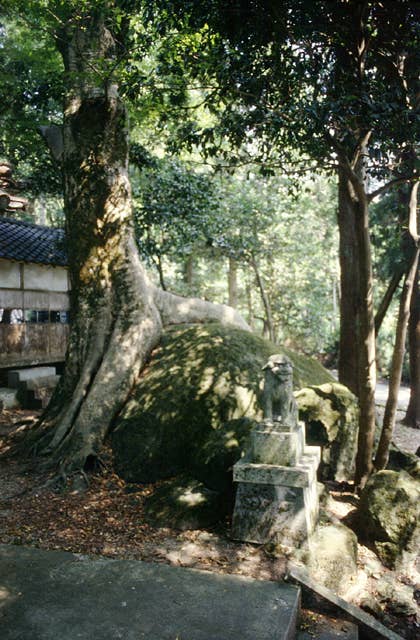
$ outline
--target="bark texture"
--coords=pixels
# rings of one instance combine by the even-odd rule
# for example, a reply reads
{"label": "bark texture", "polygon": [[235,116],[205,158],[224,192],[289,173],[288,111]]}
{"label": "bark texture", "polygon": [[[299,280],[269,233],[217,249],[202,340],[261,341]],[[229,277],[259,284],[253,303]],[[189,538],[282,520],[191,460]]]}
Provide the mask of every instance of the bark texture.
{"label": "bark texture", "polygon": [[345,385],[359,398],[360,418],[356,463],[355,484],[359,489],[363,488],[373,469],[372,463],[375,427],[375,404],[374,397],[376,382],[376,363],[375,330],[373,302],[373,282],[369,225],[368,197],[365,188],[363,171],[353,171],[343,160],[343,169],[339,174],[339,207],[338,218],[340,239],[341,292],[339,378],[341,383]]}
{"label": "bark texture", "polygon": [[[209,303],[187,300],[158,290],[151,285],[140,261],[134,238],[131,205],[131,193],[128,175],[128,139],[126,111],[118,95],[118,88],[101,65],[112,63],[115,52],[114,38],[109,31],[101,14],[93,12],[81,27],[70,22],[60,35],[58,45],[62,54],[69,83],[65,107],[63,165],[64,193],[71,287],[71,308],[72,324],[64,374],[40,425],[41,431],[37,450],[48,456],[48,462],[60,463],[63,473],[81,470],[92,460],[98,458],[102,445],[115,417],[122,408],[151,351],[160,339],[163,321],[178,322],[200,320],[215,312]],[[233,310],[218,310],[218,319],[246,325]]]}
{"label": "bark texture", "polygon": [[339,244],[340,276],[340,332],[338,370],[340,382],[349,388],[358,397],[358,352],[355,348],[355,334],[358,323],[360,294],[359,289],[359,263],[358,246],[356,230],[357,226],[355,208],[353,203],[352,188],[347,176],[342,170],[339,175],[338,210]]}
{"label": "bark texture", "polygon": [[410,366],[410,399],[405,418],[404,423],[411,427],[420,429],[420,288],[419,284],[420,274],[420,269],[418,265],[414,284],[411,304],[408,337],[409,358]]}
{"label": "bark texture", "polygon": [[121,408],[147,356],[159,338],[161,324],[149,284],[135,245],[131,215],[131,195],[128,177],[128,143],[126,111],[118,96],[117,86],[106,80],[92,66],[96,60],[112,60],[114,53],[114,41],[101,16],[92,17],[84,29],[69,27],[61,34],[60,46],[70,84],[65,106],[63,167],[64,193],[71,287],[72,328],[69,343],[65,373],[42,422],[50,427],[45,452],[64,465],[65,469],[82,468],[89,457],[98,455],[112,419]]}
{"label": "bark texture", "polygon": [[[419,259],[413,279],[413,286],[410,305],[410,315],[408,331],[408,341],[410,372],[410,398],[404,423],[414,428],[420,428],[420,281],[420,261]],[[410,197],[411,223],[409,226],[409,232],[411,236],[417,243],[417,251],[419,242],[420,232],[419,221],[417,213],[418,182],[413,189]]]}
{"label": "bark texture", "polygon": [[357,214],[358,243],[360,256],[359,268],[360,306],[357,330],[358,371],[358,391],[360,410],[360,419],[356,463],[355,484],[359,489],[363,488],[372,472],[373,468],[372,458],[373,454],[376,414],[375,409],[376,367],[376,350],[373,299],[373,283],[367,197],[361,184],[358,191]]}

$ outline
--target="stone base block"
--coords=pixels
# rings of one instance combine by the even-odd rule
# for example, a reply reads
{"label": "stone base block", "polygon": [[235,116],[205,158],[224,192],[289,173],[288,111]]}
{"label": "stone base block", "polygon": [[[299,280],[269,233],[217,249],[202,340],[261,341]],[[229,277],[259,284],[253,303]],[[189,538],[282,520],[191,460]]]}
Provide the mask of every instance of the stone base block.
{"label": "stone base block", "polygon": [[279,485],[304,488],[316,482],[316,474],[320,458],[320,454],[319,447],[305,447],[305,454],[295,466],[288,466],[267,464],[250,462],[247,458],[243,458],[234,465],[233,470],[233,480],[236,482]]}
{"label": "stone base block", "polygon": [[232,525],[232,535],[233,539],[263,544],[269,541],[290,546],[300,546],[312,531],[316,522],[317,506],[312,505],[313,493],[309,488],[296,487],[266,484],[240,483],[238,487]]}
{"label": "stone base block", "polygon": [[304,425],[298,425],[294,428],[278,423],[260,423],[251,433],[251,444],[250,457],[254,462],[275,465],[294,466],[302,455],[305,444]]}
{"label": "stone base block", "polygon": [[292,546],[299,546],[305,541],[315,528],[319,511],[318,487],[316,474],[320,459],[320,448],[305,446],[303,454],[295,466],[290,466],[256,463],[244,458],[234,465],[233,474],[234,481],[238,482],[238,486],[232,524],[232,535],[234,539],[261,544],[271,542]]}

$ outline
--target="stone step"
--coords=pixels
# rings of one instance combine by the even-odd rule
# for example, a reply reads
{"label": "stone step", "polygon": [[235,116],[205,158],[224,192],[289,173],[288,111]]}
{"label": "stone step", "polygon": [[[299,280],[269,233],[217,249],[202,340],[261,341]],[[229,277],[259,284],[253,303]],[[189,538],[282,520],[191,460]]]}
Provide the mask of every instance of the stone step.
{"label": "stone step", "polygon": [[[17,391],[17,397],[22,408],[29,409],[41,409],[46,407],[49,401],[60,376],[50,376],[47,378],[42,378],[30,380],[19,383],[19,387]],[[51,382],[54,377],[54,383]]]}
{"label": "stone step", "polygon": [[33,390],[29,390],[24,387],[20,386],[17,391],[17,395],[19,402],[20,407],[24,409],[32,409],[36,410],[44,408],[47,405],[44,403],[42,398],[38,397],[38,392]]}
{"label": "stone step", "polygon": [[39,389],[48,389],[50,390],[55,388],[59,381],[61,376],[59,375],[50,375],[46,376],[41,376],[37,378],[28,379],[28,380],[23,381],[18,385],[20,386],[24,385],[26,389],[35,391]]}
{"label": "stone step", "polygon": [[130,640],[291,640],[295,637],[300,594],[299,588],[287,584],[255,580],[241,576],[225,575],[140,561],[94,558],[68,553],[5,545],[0,545],[0,574],[2,578],[1,640],[33,639],[52,640],[112,640],[119,638]]}
{"label": "stone step", "polygon": [[35,367],[23,369],[16,369],[8,371],[8,387],[13,388],[18,388],[20,382],[26,381],[42,377],[49,376],[56,376],[56,368],[53,366],[42,366],[40,367]]}

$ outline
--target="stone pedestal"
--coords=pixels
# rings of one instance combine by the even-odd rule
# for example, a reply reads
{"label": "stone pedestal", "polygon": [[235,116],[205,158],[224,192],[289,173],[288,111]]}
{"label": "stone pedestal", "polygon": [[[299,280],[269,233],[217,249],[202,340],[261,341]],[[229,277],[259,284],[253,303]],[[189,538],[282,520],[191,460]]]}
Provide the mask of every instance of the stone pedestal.
{"label": "stone pedestal", "polygon": [[256,427],[251,434],[251,445],[248,454],[233,467],[233,478],[238,486],[232,525],[232,535],[234,539],[257,543],[275,542],[289,546],[299,546],[309,535],[315,527],[318,515],[318,497],[316,473],[320,460],[320,447],[306,446],[304,427],[300,422],[293,427],[283,425],[277,422],[263,422]]}

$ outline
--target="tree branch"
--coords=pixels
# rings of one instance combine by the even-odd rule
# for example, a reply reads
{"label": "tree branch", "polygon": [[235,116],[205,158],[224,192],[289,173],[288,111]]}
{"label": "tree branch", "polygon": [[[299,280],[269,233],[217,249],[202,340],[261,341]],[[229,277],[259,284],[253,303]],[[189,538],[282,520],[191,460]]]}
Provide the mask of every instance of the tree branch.
{"label": "tree branch", "polygon": [[419,179],[417,175],[410,176],[400,176],[391,180],[374,191],[368,194],[368,201],[370,202],[376,197],[387,191],[394,186],[403,182],[408,182]]}

